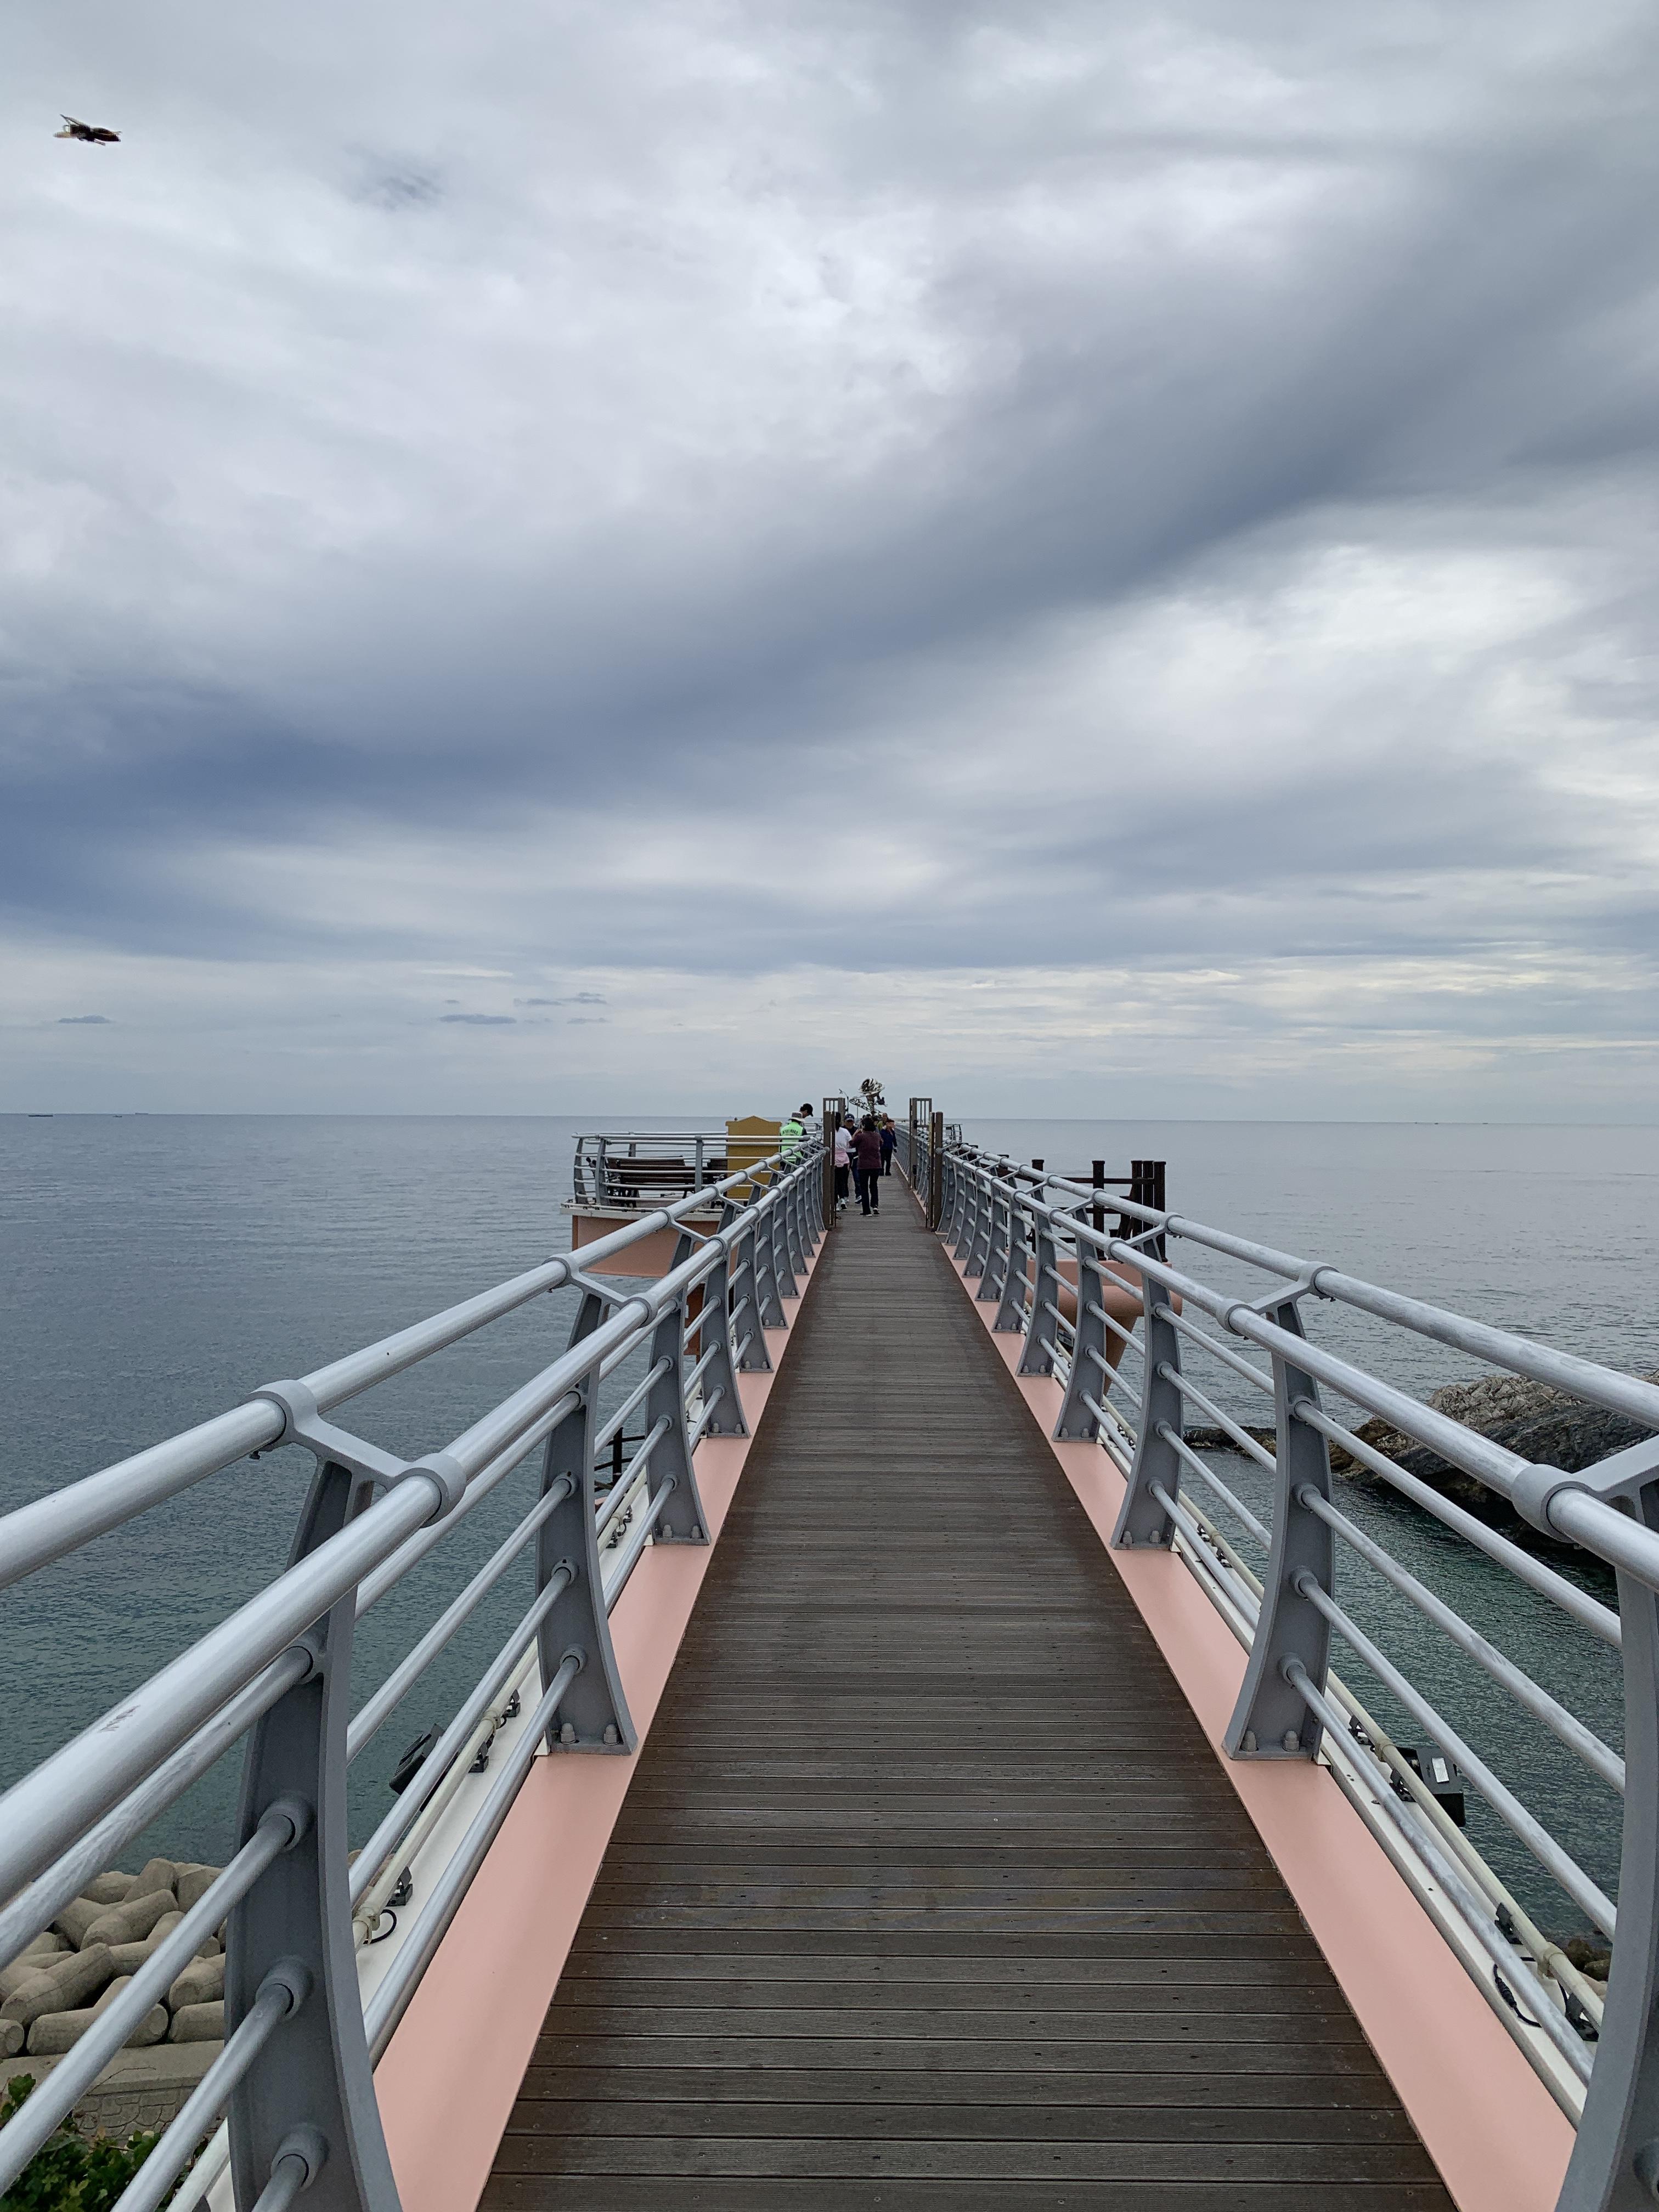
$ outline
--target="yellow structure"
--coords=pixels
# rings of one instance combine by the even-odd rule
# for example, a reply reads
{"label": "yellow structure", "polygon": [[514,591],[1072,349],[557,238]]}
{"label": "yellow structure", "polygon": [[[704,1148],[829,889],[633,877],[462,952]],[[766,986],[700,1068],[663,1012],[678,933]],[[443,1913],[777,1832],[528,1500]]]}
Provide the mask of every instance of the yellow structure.
{"label": "yellow structure", "polygon": [[[759,1116],[729,1118],[726,1122],[727,1146],[726,1173],[729,1174],[756,1166],[775,1155],[780,1148],[781,1121]],[[756,1186],[750,1185],[733,1190],[732,1197],[745,1198]]]}

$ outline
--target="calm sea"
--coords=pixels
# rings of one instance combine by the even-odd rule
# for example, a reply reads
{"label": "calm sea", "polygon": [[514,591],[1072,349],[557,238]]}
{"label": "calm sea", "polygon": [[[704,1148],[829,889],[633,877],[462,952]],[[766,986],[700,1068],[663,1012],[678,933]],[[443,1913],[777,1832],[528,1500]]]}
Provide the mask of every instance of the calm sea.
{"label": "calm sea", "polygon": [[[230,1405],[259,1382],[296,1375],[565,1248],[572,1119],[91,1116],[0,1117],[1,1510],[53,1488]],[[975,1139],[1061,1169],[1164,1158],[1172,1206],[1621,1366],[1659,1366],[1659,1132],[1625,1128],[978,1121],[965,1125]],[[241,1463],[0,1598],[1,1782],[9,1781],[256,1589],[284,1559],[310,1462],[294,1451]],[[1374,1577],[1353,1567],[1344,1595],[1607,1886],[1617,1878],[1617,1821],[1608,1794]],[[1355,1514],[1616,1744],[1620,1735],[1617,1661],[1410,1510],[1360,1496]],[[354,1403],[337,1418],[406,1455],[440,1445],[563,1346],[574,1300],[555,1293]],[[451,1712],[528,1600],[528,1561],[505,1582],[353,1768],[354,1822],[360,1837],[386,1807],[386,1778],[406,1741]],[[359,1669],[366,1693],[526,1508],[533,1472],[525,1468],[359,1626]],[[1468,1363],[1321,1305],[1313,1320],[1322,1341],[1388,1362],[1391,1376],[1419,1391],[1468,1371]],[[228,1761],[132,1849],[218,1860],[234,1813],[234,1763]],[[1480,1840],[1551,1926],[1567,1933],[1580,1918],[1478,1810]],[[1380,1694],[1381,1714],[1409,1741],[1422,1735]],[[1255,1497],[1255,1470],[1230,1462],[1227,1473]],[[1343,1671],[1363,1692],[1373,1688],[1345,1655]]]}

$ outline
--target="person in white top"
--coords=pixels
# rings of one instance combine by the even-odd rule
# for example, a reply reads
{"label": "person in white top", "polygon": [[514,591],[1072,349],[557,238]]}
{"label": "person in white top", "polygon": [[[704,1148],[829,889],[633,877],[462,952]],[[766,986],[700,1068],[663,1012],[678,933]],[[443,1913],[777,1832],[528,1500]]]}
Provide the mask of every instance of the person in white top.
{"label": "person in white top", "polygon": [[850,1187],[851,1128],[845,1125],[838,1125],[834,1133],[834,1147],[835,1194],[837,1212],[842,1210],[848,1202]]}

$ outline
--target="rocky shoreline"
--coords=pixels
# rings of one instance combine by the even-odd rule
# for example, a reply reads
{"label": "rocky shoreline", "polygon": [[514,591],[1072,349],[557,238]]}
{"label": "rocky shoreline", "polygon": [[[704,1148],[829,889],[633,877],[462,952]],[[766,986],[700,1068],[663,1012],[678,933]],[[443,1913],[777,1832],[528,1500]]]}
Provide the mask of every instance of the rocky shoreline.
{"label": "rocky shoreline", "polygon": [[[222,1869],[154,1857],[137,1875],[114,1870],[100,1875],[14,1959],[0,1965],[0,2062],[21,2057],[56,2057],[69,2051],[207,1891]],[[128,2050],[152,2045],[218,2043],[224,2033],[222,1928],[204,1943],[125,2042]]]}
{"label": "rocky shoreline", "polygon": [[[1589,1406],[1544,1384],[1498,1374],[1443,1386],[1429,1396],[1426,1404],[1528,1460],[1575,1474],[1656,1432],[1624,1415]],[[1354,1429],[1356,1437],[1480,1521],[1534,1552],[1595,1566],[1577,1548],[1533,1528],[1498,1495],[1382,1419],[1372,1419]],[[1331,1449],[1332,1472],[1382,1497],[1407,1503],[1384,1478],[1336,1446]],[[1237,1443],[1219,1429],[1195,1429],[1187,1437],[1195,1450],[1237,1450]],[[1252,1425],[1247,1432],[1272,1450],[1275,1432]],[[1659,1385],[1659,1370],[1642,1377]]]}

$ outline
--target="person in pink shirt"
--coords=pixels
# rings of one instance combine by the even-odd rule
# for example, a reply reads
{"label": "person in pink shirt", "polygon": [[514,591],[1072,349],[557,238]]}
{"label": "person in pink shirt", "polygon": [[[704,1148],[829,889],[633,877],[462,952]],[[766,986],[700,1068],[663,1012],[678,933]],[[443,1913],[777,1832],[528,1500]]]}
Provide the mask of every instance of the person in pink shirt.
{"label": "person in pink shirt", "polygon": [[844,1209],[848,1197],[853,1133],[851,1123],[837,1124],[834,1132],[833,1153],[836,1209],[838,1212]]}

